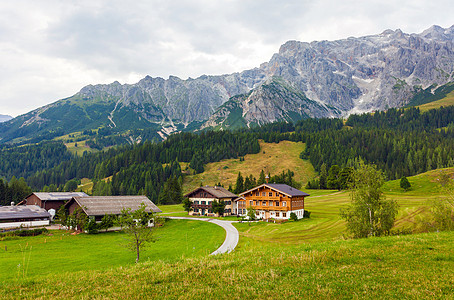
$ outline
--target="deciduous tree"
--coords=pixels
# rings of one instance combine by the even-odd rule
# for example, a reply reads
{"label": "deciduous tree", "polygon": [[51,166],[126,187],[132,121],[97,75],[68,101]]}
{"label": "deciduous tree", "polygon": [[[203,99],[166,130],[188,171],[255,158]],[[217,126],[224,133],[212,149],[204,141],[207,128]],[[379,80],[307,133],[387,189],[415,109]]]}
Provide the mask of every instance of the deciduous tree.
{"label": "deciduous tree", "polygon": [[356,238],[385,235],[389,233],[394,223],[398,210],[398,206],[396,202],[392,200],[386,200],[382,191],[382,186],[384,182],[384,175],[382,171],[378,170],[375,165],[367,165],[360,163],[359,167],[353,172],[353,185],[351,191],[351,204],[346,208],[341,210],[341,217],[347,221],[347,230]]}

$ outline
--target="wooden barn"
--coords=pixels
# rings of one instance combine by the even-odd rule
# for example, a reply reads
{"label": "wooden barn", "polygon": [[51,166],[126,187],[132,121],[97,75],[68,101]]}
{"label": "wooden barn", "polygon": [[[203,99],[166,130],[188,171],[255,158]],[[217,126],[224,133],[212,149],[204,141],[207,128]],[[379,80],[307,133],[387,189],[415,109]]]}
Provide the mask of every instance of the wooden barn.
{"label": "wooden barn", "polygon": [[27,196],[20,204],[32,205],[36,205],[47,210],[53,209],[56,211],[63,205],[73,197],[87,197],[88,195],[82,192],[36,192]]}
{"label": "wooden barn", "polygon": [[79,206],[87,216],[93,218],[97,221],[101,221],[104,216],[110,214],[117,215],[121,215],[123,209],[129,208],[133,211],[139,209],[143,202],[146,206],[146,211],[151,213],[157,213],[162,212],[154,203],[145,196],[137,196],[91,196],[81,197],[79,196],[73,197],[67,202],[65,206],[71,215]]}

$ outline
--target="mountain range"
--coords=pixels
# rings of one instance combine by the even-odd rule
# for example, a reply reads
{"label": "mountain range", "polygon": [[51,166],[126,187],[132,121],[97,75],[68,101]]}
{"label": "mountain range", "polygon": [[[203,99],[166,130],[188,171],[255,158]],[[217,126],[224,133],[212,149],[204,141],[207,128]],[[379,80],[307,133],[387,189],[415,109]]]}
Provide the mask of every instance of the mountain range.
{"label": "mountain range", "polygon": [[12,119],[12,117],[8,115],[4,115],[0,114],[0,123],[3,122],[7,121]]}
{"label": "mountain range", "polygon": [[141,130],[131,133],[131,129],[147,130],[153,132],[154,136],[164,138],[173,132],[209,128],[222,129],[254,126],[276,121],[294,121],[304,118],[341,117],[354,113],[367,112],[408,105],[422,93],[432,93],[439,87],[449,85],[454,81],[454,26],[447,28],[433,26],[419,34],[408,34],[398,30],[386,30],[379,34],[361,37],[350,37],[342,40],[305,42],[287,41],[270,60],[256,68],[237,73],[215,76],[202,76],[185,80],[172,76],[166,79],[147,76],[135,84],[122,84],[118,82],[100,85],[88,85],[73,96],[42,107],[0,124],[0,142],[21,142],[52,137],[79,131],[110,127],[113,132],[132,135],[127,138],[134,141],[141,139]]}

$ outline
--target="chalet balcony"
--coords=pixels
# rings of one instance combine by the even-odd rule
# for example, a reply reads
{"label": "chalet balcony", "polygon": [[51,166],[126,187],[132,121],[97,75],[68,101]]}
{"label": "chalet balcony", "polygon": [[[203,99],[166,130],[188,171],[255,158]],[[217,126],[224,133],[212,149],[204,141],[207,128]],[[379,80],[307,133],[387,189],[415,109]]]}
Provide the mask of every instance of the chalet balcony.
{"label": "chalet balcony", "polygon": [[270,206],[256,205],[252,205],[252,209],[253,208],[256,210],[263,210],[280,211],[286,211],[290,210],[290,207],[286,206]]}
{"label": "chalet balcony", "polygon": [[191,204],[191,208],[206,209],[211,209],[212,207],[212,205],[208,205],[196,204]]}

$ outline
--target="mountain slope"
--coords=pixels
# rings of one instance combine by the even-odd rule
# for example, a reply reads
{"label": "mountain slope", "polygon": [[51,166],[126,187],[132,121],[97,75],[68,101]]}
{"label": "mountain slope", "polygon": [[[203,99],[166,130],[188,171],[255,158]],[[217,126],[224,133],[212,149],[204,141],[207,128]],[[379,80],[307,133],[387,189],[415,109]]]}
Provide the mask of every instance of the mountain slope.
{"label": "mountain slope", "polygon": [[117,82],[105,85],[89,85],[73,96],[38,109],[0,125],[0,137],[2,142],[28,140],[34,137],[43,138],[77,130],[110,127],[118,133],[132,129],[152,127],[163,138],[173,132],[185,129],[197,129],[201,121],[210,120],[202,127],[241,127],[281,120],[286,121],[310,117],[332,117],[407,105],[420,90],[440,86],[454,81],[454,26],[445,29],[435,25],[419,34],[406,34],[399,30],[387,30],[380,34],[334,41],[315,41],[310,43],[290,41],[281,46],[278,52],[269,61],[254,69],[226,75],[208,76],[184,80],[172,76],[167,79],[147,77],[135,84],[121,84]]}
{"label": "mountain slope", "polygon": [[12,119],[12,117],[8,115],[4,115],[0,114],[0,123],[3,122],[7,121]]}

